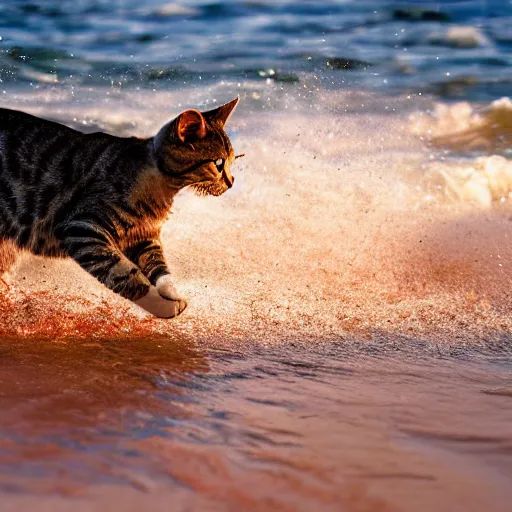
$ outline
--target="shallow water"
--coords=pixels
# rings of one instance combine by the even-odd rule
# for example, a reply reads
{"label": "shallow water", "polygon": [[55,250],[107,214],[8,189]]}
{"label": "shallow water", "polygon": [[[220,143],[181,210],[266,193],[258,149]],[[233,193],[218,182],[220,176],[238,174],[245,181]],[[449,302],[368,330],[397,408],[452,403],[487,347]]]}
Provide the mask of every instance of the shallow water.
{"label": "shallow water", "polygon": [[512,432],[510,361],[472,356],[449,358],[347,347],[343,342],[304,346],[290,343],[283,347],[237,346],[225,348],[197,344],[193,339],[168,336],[160,338],[102,339],[94,341],[69,340],[64,342],[5,340],[1,341],[2,393],[0,486],[4,511],[37,506],[38,510],[91,510],[105,510],[113,504],[116,509],[187,510],[312,510],[319,507],[329,510],[379,511],[390,510],[507,510],[512,494],[510,489]]}
{"label": "shallow water", "polygon": [[236,152],[246,154],[233,169],[237,185],[221,198],[200,198],[186,192],[178,197],[162,236],[179,290],[189,299],[189,309],[173,322],[153,319],[101,287],[72,263],[25,257],[0,285],[0,494],[2,510],[246,510],[451,511],[508,510],[512,495],[512,350],[511,239],[512,195],[509,5],[505,2],[184,2],[18,2],[0,5],[2,107],[16,108],[90,132],[100,130],[120,135],[148,136],[186,107],[210,108],[239,94],[242,100],[228,127]]}

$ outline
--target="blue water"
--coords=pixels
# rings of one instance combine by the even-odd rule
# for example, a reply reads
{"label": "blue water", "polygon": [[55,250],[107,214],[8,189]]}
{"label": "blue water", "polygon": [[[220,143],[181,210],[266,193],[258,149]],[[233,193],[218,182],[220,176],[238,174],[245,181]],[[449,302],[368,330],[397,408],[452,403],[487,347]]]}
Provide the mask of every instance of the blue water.
{"label": "blue water", "polygon": [[266,0],[193,0],[180,2],[120,0],[11,0],[0,4],[0,77],[3,87],[49,85],[53,87],[84,85],[153,88],[173,88],[220,81],[253,80],[300,84],[307,78],[323,87],[370,88],[386,92],[423,91],[449,98],[487,99],[510,94],[512,85],[512,0],[487,0],[432,2],[423,1],[331,0],[320,1]]}

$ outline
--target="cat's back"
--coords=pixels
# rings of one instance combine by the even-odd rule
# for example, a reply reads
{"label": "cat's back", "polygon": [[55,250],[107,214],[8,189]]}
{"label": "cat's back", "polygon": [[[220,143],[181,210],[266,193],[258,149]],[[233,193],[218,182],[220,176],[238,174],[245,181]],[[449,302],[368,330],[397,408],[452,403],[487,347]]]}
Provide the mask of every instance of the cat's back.
{"label": "cat's back", "polygon": [[[20,111],[3,108],[0,108],[0,153],[4,158],[4,163],[11,156],[18,160],[21,165],[25,164],[30,165],[35,160],[42,161],[35,157],[43,150],[48,155],[72,145],[84,135],[80,132],[57,122],[48,120]],[[51,151],[46,151],[47,147]]]}
{"label": "cat's back", "polygon": [[46,176],[51,180],[63,172],[60,165],[56,165],[63,155],[67,155],[77,143],[83,134],[61,124],[47,120],[16,110],[0,108],[0,181],[4,188],[10,183],[18,183],[18,188],[35,187]]}
{"label": "cat's back", "polygon": [[[20,247],[27,247],[37,254],[54,254],[56,245],[51,233],[52,226],[66,218],[77,209],[97,210],[103,198],[112,198],[115,182],[106,172],[110,160],[108,156],[117,148],[118,138],[104,133],[84,134],[69,127],[22,112],[8,109],[0,109],[0,235],[12,233]],[[36,239],[34,233],[43,241],[39,243]]]}
{"label": "cat's back", "polygon": [[[57,122],[45,119],[20,111],[3,108],[0,108],[0,154],[11,152],[22,154],[26,152],[24,160],[27,164],[31,160],[30,156],[35,157],[39,150],[44,150],[46,156],[54,155],[60,153],[80,153],[81,157],[87,158],[91,154],[96,156],[104,150],[113,147],[126,145],[127,141],[135,138],[125,139],[102,132],[84,133]],[[39,164],[45,163],[39,160]]]}
{"label": "cat's back", "polygon": [[63,206],[71,202],[77,207],[85,201],[98,203],[113,202],[123,198],[135,180],[139,169],[147,163],[147,141],[134,138],[123,138],[100,132],[85,134],[66,126],[19,111],[0,108],[0,202],[11,201],[13,212],[25,211],[30,204],[35,208],[35,218],[48,211],[48,203]]}
{"label": "cat's back", "polygon": [[56,122],[44,119],[38,117],[21,111],[4,108],[0,108],[0,131],[7,132],[17,131],[21,128],[32,129],[40,129],[42,134],[52,132],[56,133],[58,132],[70,135],[81,133],[73,129]]}

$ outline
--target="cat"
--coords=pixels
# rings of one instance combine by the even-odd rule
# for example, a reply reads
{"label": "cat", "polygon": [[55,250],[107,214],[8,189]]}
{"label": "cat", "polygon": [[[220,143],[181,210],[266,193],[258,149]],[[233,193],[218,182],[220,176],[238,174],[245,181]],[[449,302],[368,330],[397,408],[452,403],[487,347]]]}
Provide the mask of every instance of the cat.
{"label": "cat", "polygon": [[230,169],[236,156],[224,128],[240,99],[235,99],[211,111],[187,110],[161,128],[152,138],[123,138],[103,133],[85,134],[63,125],[14,110],[0,109],[0,276],[13,265],[18,252],[23,250],[45,257],[70,257],[105,286],[159,318],[172,318],[183,312],[188,304],[177,291],[164,258],[160,237],[161,228],[169,213],[175,195],[184,187],[192,187],[198,194],[219,196],[232,187],[234,182]]}

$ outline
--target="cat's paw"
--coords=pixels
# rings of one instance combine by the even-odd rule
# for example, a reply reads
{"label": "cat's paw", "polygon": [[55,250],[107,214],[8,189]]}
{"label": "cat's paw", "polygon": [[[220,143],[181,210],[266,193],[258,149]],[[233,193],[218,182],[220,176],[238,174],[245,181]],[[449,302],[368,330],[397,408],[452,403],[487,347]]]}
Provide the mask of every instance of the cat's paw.
{"label": "cat's paw", "polygon": [[159,318],[172,318],[177,316],[183,312],[187,306],[187,302],[180,298],[176,300],[165,298],[160,294],[156,287],[152,286],[147,294],[143,297],[133,302],[137,305],[155,316]]}
{"label": "cat's paw", "polygon": [[156,288],[158,292],[162,297],[166,299],[175,301],[179,301],[184,300],[177,291],[170,275],[163,275],[156,280]]}

